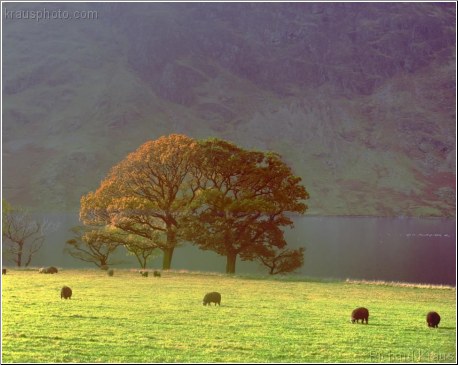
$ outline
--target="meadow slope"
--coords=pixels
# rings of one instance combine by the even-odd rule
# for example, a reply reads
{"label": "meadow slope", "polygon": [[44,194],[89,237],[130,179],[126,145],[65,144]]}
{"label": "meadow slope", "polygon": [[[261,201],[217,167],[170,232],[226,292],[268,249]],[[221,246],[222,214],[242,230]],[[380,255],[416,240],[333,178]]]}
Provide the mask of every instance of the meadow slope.
{"label": "meadow slope", "polygon": [[[45,275],[32,271],[10,270],[2,279],[2,362],[318,362],[454,362],[456,358],[456,289],[431,289],[338,282],[316,282],[281,280],[263,280],[196,273],[165,272],[161,278],[141,277],[135,270],[116,270],[113,277],[107,276],[105,272],[96,270],[65,270],[55,275]],[[370,312],[369,325],[351,324],[348,316],[356,306],[367,306]],[[201,300],[208,291],[219,291],[222,295],[221,306],[204,307]],[[438,329],[427,328],[424,317],[430,309],[441,313],[442,319]],[[72,300],[60,300],[60,289],[65,284],[73,289]]]}

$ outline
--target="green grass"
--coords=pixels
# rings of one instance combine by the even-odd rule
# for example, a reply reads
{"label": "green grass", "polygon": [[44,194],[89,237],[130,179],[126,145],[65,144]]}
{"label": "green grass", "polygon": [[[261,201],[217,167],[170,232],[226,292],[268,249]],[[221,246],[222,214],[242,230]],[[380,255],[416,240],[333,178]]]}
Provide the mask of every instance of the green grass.
{"label": "green grass", "polygon": [[[318,362],[455,362],[456,321],[455,290],[367,284],[362,283],[261,280],[194,273],[164,272],[161,278],[141,277],[139,273],[127,270],[115,270],[113,277],[107,276],[105,271],[91,270],[65,270],[51,276],[29,271],[10,270],[2,279],[2,362]],[[357,306],[366,306],[370,310],[369,325],[351,324],[349,318],[351,311]],[[222,306],[202,306],[202,297],[208,291],[219,291],[222,295]],[[430,310],[437,310],[442,318],[438,329],[427,328],[424,315]],[[72,300],[60,300],[60,289],[65,284],[73,289]]]}

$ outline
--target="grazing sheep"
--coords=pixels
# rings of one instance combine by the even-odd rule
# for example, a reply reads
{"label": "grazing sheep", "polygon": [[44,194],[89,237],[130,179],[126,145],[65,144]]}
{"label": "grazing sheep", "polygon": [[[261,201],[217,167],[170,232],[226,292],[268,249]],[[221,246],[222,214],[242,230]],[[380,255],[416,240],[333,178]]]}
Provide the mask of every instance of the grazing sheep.
{"label": "grazing sheep", "polygon": [[6,269],[2,269],[2,275],[6,275],[7,271]]}
{"label": "grazing sheep", "polygon": [[58,273],[58,269],[55,267],[51,266],[47,268],[45,273],[54,274],[54,273]]}
{"label": "grazing sheep", "polygon": [[221,294],[217,292],[211,292],[206,294],[203,300],[203,304],[204,306],[208,304],[209,306],[210,304],[210,303],[214,302],[216,307],[216,304],[220,305],[221,299]]}
{"label": "grazing sheep", "polygon": [[363,321],[360,323],[364,323],[365,320],[366,324],[368,324],[368,322],[369,313],[368,309],[363,307],[360,307],[352,311],[351,318],[351,322],[354,323],[359,323],[359,320]]}
{"label": "grazing sheep", "polygon": [[148,273],[149,275],[148,271],[142,271],[141,274],[143,277],[148,277]]}
{"label": "grazing sheep", "polygon": [[113,269],[109,269],[107,272],[108,276],[113,276],[114,274],[114,270]]}
{"label": "grazing sheep", "polygon": [[40,268],[38,272],[40,273],[47,274],[51,274],[58,273],[58,269],[52,266],[51,267],[45,268]]}
{"label": "grazing sheep", "polygon": [[426,319],[429,328],[430,327],[437,328],[439,323],[440,323],[441,318],[439,314],[437,312],[433,311],[428,313]]}
{"label": "grazing sheep", "polygon": [[63,286],[61,290],[61,300],[62,298],[67,299],[71,299],[72,293],[72,292],[71,288],[67,287],[68,286]]}
{"label": "grazing sheep", "polygon": [[155,270],[153,273],[153,276],[156,277],[161,277],[161,273],[160,272]]}

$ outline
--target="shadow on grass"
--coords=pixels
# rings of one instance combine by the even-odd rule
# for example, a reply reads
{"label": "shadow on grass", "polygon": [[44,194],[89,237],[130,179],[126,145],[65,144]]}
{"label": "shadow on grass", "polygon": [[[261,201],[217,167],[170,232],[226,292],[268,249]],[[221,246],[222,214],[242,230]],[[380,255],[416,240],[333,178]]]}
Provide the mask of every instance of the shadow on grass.
{"label": "shadow on grass", "polygon": [[[360,322],[359,325],[368,326],[385,327],[394,327],[394,325],[381,323],[375,323],[371,322],[373,323],[364,324],[366,323],[362,324]],[[357,323],[349,323],[356,326],[357,325],[358,325]]]}
{"label": "shadow on grass", "polygon": [[[386,327],[399,327],[396,325],[380,323],[370,323],[366,326]],[[445,330],[449,331],[452,330],[456,330],[456,327],[439,327],[435,330]],[[408,329],[415,331],[418,331],[418,327],[413,327],[411,328]],[[425,327],[425,329],[428,329],[428,327]],[[360,324],[361,326],[361,323]]]}
{"label": "shadow on grass", "polygon": [[285,282],[301,282],[324,283],[341,283],[345,281],[343,279],[329,278],[320,278],[303,276],[297,275],[298,276],[293,275],[287,276],[289,275],[274,276],[270,275],[250,274],[233,274],[232,276],[236,278],[250,280],[270,281]]}

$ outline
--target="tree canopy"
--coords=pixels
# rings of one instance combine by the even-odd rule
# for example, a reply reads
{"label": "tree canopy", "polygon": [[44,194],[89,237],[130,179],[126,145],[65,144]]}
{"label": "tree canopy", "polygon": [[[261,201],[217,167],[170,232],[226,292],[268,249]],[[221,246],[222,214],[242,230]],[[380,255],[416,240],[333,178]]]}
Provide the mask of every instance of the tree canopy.
{"label": "tree canopy", "polygon": [[298,269],[303,265],[304,261],[304,256],[305,248],[302,247],[297,249],[287,249],[269,248],[264,251],[259,253],[258,258],[259,262],[261,263],[269,269],[269,274],[272,275],[288,273],[293,272]]}
{"label": "tree canopy", "polygon": [[304,202],[309,196],[301,181],[279,155],[272,152],[250,151],[220,139],[211,139],[198,141],[183,135],[170,135],[145,143],[112,168],[97,190],[82,197],[81,202],[80,218],[84,224],[115,227],[125,233],[145,239],[151,249],[155,247],[163,251],[163,269],[169,269],[175,247],[184,239],[205,250],[211,250],[227,257],[226,273],[235,273],[237,256],[244,260],[253,260],[268,248],[283,249],[286,245],[283,228],[293,226],[291,214],[304,214],[307,208]]}
{"label": "tree canopy", "polygon": [[212,250],[227,257],[226,273],[235,273],[236,260],[239,255],[242,260],[254,260],[262,248],[271,246],[282,248],[286,245],[282,228],[294,226],[290,214],[303,214],[307,207],[303,201],[308,199],[308,193],[300,183],[301,179],[293,175],[291,169],[283,162],[278,154],[255,151],[248,151],[228,142],[217,139],[210,139],[199,143],[199,170],[202,175],[197,196],[191,204],[191,210],[185,219],[186,225],[186,238],[205,250]]}
{"label": "tree canopy", "polygon": [[111,261],[113,254],[122,243],[121,239],[117,239],[116,234],[114,233],[107,227],[76,226],[71,229],[73,236],[72,238],[66,241],[66,251],[73,257],[86,262],[92,263],[101,268],[115,264],[115,262]]}
{"label": "tree canopy", "polygon": [[[196,145],[194,139],[181,135],[172,135],[153,141],[149,141],[140,146],[136,151],[131,153],[122,161],[113,167],[107,178],[103,180],[99,189],[82,197],[80,217],[84,224],[101,224],[112,225],[124,231],[144,238],[156,243],[157,247],[163,251],[163,269],[170,269],[174,250],[178,243],[178,236],[179,222],[186,208],[193,196],[193,185],[189,175],[192,168],[193,153]],[[158,232],[163,233],[166,239],[158,240]]]}

